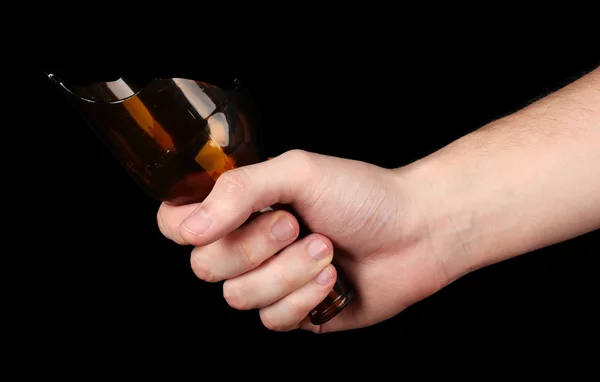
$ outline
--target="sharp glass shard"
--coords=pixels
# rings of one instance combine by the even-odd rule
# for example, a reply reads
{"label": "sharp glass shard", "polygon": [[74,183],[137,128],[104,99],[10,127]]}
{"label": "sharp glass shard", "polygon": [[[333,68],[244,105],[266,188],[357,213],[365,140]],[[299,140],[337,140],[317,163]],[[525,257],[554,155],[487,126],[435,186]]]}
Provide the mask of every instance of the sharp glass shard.
{"label": "sharp glass shard", "polygon": [[255,138],[257,128],[257,114],[250,99],[240,88],[238,82],[230,89],[224,89],[203,82],[180,78],[156,79],[143,88],[138,88],[134,83],[123,78],[108,82],[96,82],[81,86],[71,85],[52,73],[47,73],[48,78],[54,82],[66,98],[140,186],[154,199],[174,204],[182,204],[201,201],[209,193],[217,178],[224,172],[233,168],[263,160],[260,144]]}

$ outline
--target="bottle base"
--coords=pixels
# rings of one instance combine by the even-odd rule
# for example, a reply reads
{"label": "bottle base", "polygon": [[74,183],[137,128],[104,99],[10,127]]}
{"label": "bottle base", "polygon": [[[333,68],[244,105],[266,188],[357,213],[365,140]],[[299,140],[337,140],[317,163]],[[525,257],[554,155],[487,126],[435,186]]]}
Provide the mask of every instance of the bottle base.
{"label": "bottle base", "polygon": [[320,305],[309,313],[309,317],[310,321],[313,325],[320,325],[324,324],[329,321],[333,318],[345,308],[351,301],[354,297],[354,292],[355,291],[351,290],[344,294],[339,295],[333,300],[328,296]]}

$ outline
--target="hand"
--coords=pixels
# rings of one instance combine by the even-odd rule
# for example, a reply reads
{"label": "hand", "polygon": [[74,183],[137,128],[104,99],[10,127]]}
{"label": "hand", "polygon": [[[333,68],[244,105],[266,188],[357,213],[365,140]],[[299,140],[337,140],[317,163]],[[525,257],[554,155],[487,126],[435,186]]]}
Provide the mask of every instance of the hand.
{"label": "hand", "polygon": [[[445,285],[453,276],[449,274],[446,259],[434,252],[437,247],[429,240],[429,232],[420,208],[411,201],[401,173],[361,162],[297,151],[291,151],[268,161],[230,171],[220,177],[208,197],[200,204],[177,206],[162,204],[158,213],[158,223],[163,235],[180,244],[194,246],[191,256],[191,265],[196,276],[207,282],[225,281],[223,287],[224,297],[230,306],[239,310],[258,309],[263,323],[269,330],[284,331],[300,328],[320,332],[336,331],[368,326],[391,317],[410,305],[435,292]],[[342,269],[356,289],[357,296],[339,315],[320,327],[309,324],[306,315],[322,301],[331,289],[336,279],[336,270],[331,264],[335,252],[335,264]],[[297,241],[299,226],[293,215],[283,210],[265,212],[244,225],[251,214],[274,204],[289,204],[314,233]]]}

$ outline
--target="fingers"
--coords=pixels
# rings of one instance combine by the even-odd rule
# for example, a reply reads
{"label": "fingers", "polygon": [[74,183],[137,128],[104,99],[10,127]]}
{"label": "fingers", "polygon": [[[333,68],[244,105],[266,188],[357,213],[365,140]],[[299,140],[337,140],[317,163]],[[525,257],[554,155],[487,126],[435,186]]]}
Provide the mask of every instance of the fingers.
{"label": "fingers", "polygon": [[319,178],[316,166],[313,165],[310,155],[301,151],[289,151],[276,158],[260,163],[228,171],[219,177],[213,189],[206,199],[184,220],[171,220],[163,219],[163,223],[168,227],[164,230],[170,233],[171,237],[178,237],[174,232],[177,228],[179,236],[184,242],[197,246],[209,244],[238,228],[252,213],[277,203],[289,204],[309,196]]}
{"label": "fingers", "polygon": [[195,275],[202,280],[209,282],[216,282],[235,277],[251,270],[257,267],[274,254],[278,252],[291,243],[297,238],[299,231],[297,220],[289,212],[283,211],[265,212],[247,224],[223,238],[203,247],[196,247],[192,252],[190,262]]}
{"label": "fingers", "polygon": [[157,215],[157,221],[160,232],[166,237],[181,245],[189,244],[181,236],[179,228],[180,223],[186,218],[198,207],[199,203],[179,206],[174,206],[162,203],[159,208]]}
{"label": "fingers", "polygon": [[239,310],[246,310],[265,307],[277,301],[298,289],[308,282],[314,279],[333,259],[333,247],[330,241],[321,235],[312,234],[292,244],[251,272],[246,273],[238,277],[225,281],[223,288],[223,294],[228,304],[232,307]]}
{"label": "fingers", "polygon": [[337,276],[335,266],[329,265],[315,277],[315,278],[296,290],[275,303],[260,310],[260,317],[265,327],[274,331],[289,331],[301,327],[306,330],[306,325],[315,326],[306,321],[309,312],[322,302],[331,290],[335,282]]}
{"label": "fingers", "polygon": [[310,196],[320,180],[320,170],[310,153],[294,150],[264,162],[229,171],[220,176],[209,195],[201,203],[178,206],[162,204],[157,214],[158,225],[163,235],[179,244],[197,247],[192,251],[191,262],[193,271],[200,279],[212,282],[225,280],[223,293],[227,302],[236,309],[245,310],[257,308],[266,327],[280,331],[297,328],[310,312],[329,294],[336,280],[335,268],[330,265],[333,255],[333,244],[322,235],[312,234],[294,243],[299,233],[298,223],[290,213],[283,211],[266,212],[243,225],[253,213],[277,204],[292,204],[305,200]]}

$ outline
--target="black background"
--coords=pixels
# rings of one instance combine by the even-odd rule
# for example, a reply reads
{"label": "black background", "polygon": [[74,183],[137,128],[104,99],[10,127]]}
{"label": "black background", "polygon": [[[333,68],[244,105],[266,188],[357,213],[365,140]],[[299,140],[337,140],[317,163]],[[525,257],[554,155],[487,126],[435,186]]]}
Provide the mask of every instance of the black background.
{"label": "black background", "polygon": [[[190,248],[178,246],[161,237],[156,224],[157,204],[140,191],[79,117],[46,80],[41,72],[32,74],[44,102],[37,105],[32,117],[43,116],[42,127],[36,134],[35,186],[45,188],[45,202],[36,204],[36,214],[44,220],[44,230],[31,235],[40,244],[29,258],[31,266],[27,282],[37,288],[28,301],[36,319],[28,331],[43,348],[57,353],[56,344],[76,355],[107,346],[111,353],[137,354],[145,350],[161,352],[186,348],[211,351],[222,344],[227,348],[240,344],[267,346],[269,354],[298,345],[327,349],[368,341],[357,349],[372,353],[380,343],[409,349],[420,343],[438,351],[457,338],[462,346],[492,348],[507,343],[521,347],[567,340],[588,342],[597,337],[597,258],[600,253],[600,235],[596,232],[474,272],[390,320],[370,328],[321,336],[303,332],[273,333],[261,326],[257,312],[237,312],[223,302],[221,284],[207,284],[193,277],[189,264]],[[367,161],[386,167],[401,166],[432,152],[455,139],[558,88],[597,66],[600,60],[587,49],[576,50],[566,42],[548,49],[509,41],[483,46],[474,40],[459,46],[452,38],[435,43],[400,44],[386,48],[339,48],[333,41],[317,48],[307,43],[261,56],[239,53],[238,60],[223,62],[174,53],[168,65],[153,65],[150,52],[137,66],[90,66],[74,58],[66,63],[49,60],[43,68],[79,78],[107,79],[122,75],[144,81],[154,77],[185,77],[224,85],[238,77],[255,97],[263,113],[266,154],[273,156],[294,148]]]}

